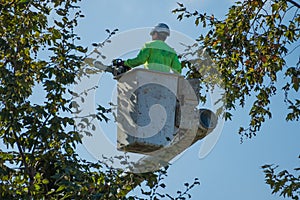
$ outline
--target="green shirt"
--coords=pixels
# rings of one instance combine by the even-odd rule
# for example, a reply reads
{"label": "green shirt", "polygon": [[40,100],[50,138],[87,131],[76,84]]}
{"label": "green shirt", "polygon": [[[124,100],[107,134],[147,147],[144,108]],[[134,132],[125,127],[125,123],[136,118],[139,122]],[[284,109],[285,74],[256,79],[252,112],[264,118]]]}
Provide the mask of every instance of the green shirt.
{"label": "green shirt", "polygon": [[154,40],[149,42],[145,43],[144,47],[141,49],[136,58],[126,60],[124,64],[127,66],[132,68],[140,65],[144,64],[145,68],[147,69],[164,72],[170,72],[171,69],[176,72],[181,73],[181,64],[179,60],[175,51],[163,41],[159,40]]}

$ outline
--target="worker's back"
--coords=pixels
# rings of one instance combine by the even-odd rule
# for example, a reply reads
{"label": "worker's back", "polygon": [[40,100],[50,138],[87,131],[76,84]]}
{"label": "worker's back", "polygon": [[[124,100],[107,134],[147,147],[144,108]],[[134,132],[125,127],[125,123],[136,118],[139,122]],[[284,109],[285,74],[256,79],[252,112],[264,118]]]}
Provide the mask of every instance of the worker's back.
{"label": "worker's back", "polygon": [[177,55],[175,51],[164,42],[159,40],[155,40],[145,44],[145,48],[150,50],[148,61],[145,64],[145,68],[152,70],[154,70],[164,72],[168,72],[170,71],[170,67],[173,65],[173,61]]}
{"label": "worker's back", "polygon": [[133,67],[144,64],[146,69],[148,69],[163,72],[170,72],[171,69],[176,72],[181,73],[181,65],[179,61],[176,53],[174,49],[173,49],[167,44],[163,41],[159,40],[152,40],[154,41],[146,42],[144,46],[139,53],[136,58],[126,60],[124,64],[130,67]]}

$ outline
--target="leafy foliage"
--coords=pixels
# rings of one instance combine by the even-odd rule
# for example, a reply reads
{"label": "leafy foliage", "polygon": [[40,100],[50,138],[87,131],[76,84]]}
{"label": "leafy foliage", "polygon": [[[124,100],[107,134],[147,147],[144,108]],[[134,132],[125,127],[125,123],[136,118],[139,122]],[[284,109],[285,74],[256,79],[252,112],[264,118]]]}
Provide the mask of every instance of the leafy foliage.
{"label": "leafy foliage", "polygon": [[[0,192],[1,198],[14,199],[40,199],[44,198],[51,199],[61,199],[99,195],[105,195],[105,177],[103,173],[95,173],[103,168],[101,164],[93,164],[79,159],[75,153],[76,144],[81,142],[79,133],[73,130],[74,120],[63,113],[70,112],[71,102],[66,97],[67,87],[73,83],[82,61],[82,57],[76,54],[85,53],[86,49],[74,43],[80,38],[73,31],[79,18],[84,17],[74,4],[78,1],[46,1],[1,1],[0,8],[1,27],[0,34],[1,38],[0,67],[1,82],[0,87],[1,100],[0,119],[0,136],[7,149],[0,151],[0,164],[1,168],[0,183]],[[31,103],[30,99],[33,94],[33,89],[36,85],[40,85],[44,88],[41,98],[45,101],[40,104]],[[49,15],[55,15],[54,21],[49,23]]]}
{"label": "leafy foliage", "polygon": [[167,186],[162,182],[167,175],[166,171],[160,171],[160,174],[158,174],[157,179],[157,184],[153,185],[150,185],[148,184],[149,189],[148,190],[144,189],[141,189],[142,194],[144,197],[136,197],[137,200],[142,200],[146,199],[144,198],[145,196],[150,200],[168,199],[173,200],[182,200],[189,199],[191,198],[191,194],[189,193],[195,186],[200,185],[200,181],[199,183],[198,178],[195,178],[193,184],[185,183],[184,182],[185,190],[183,191],[178,190],[176,194],[177,196],[174,197],[167,193],[165,193],[161,190],[164,190]]}
{"label": "leafy foliage", "polygon": [[[300,175],[299,173],[298,177],[290,173],[286,170],[281,171],[276,174],[275,171],[278,167],[279,166],[267,165],[263,165],[262,168],[265,174],[265,178],[266,182],[270,187],[272,189],[272,193],[279,193],[280,196],[289,197],[295,200],[299,200],[300,196]],[[300,168],[294,168],[295,172],[300,172]],[[300,160],[300,155],[299,158]]]}
{"label": "leafy foliage", "polygon": [[[225,91],[223,98],[226,110],[225,119],[231,119],[232,113],[231,111],[235,109],[237,104],[245,108],[246,102],[253,100],[249,113],[250,117],[250,122],[248,128],[240,127],[240,134],[250,138],[255,135],[260,129],[265,120],[272,117],[272,112],[270,108],[271,101],[271,97],[278,94],[279,89],[283,89],[285,93],[285,97],[284,101],[288,108],[289,112],[286,117],[287,121],[299,120],[300,112],[299,96],[295,95],[299,92],[300,74],[300,58],[296,51],[299,49],[300,26],[300,17],[299,10],[300,6],[297,2],[289,0],[248,0],[241,2],[236,2],[229,10],[224,20],[217,19],[214,15],[209,15],[197,11],[191,12],[182,4],[178,3],[179,7],[172,11],[178,14],[178,19],[189,18],[194,18],[197,26],[201,24],[203,28],[209,27],[208,32],[204,35],[201,34],[198,39],[199,46],[206,49],[218,71],[221,75],[222,86]],[[204,75],[199,72],[199,68],[188,66],[191,70],[190,74],[196,77],[200,77]],[[288,56],[294,55],[297,59],[289,62]],[[279,82],[286,82],[280,87]],[[284,81],[280,78],[284,74]]]}
{"label": "leafy foliage", "polygon": [[[272,96],[277,95],[279,90],[282,89],[285,97],[283,101],[287,106],[288,113],[286,116],[286,121],[299,121],[300,115],[299,82],[300,84],[300,59],[299,50],[300,24],[299,3],[292,0],[247,0],[240,2],[236,2],[229,10],[224,20],[216,19],[214,15],[208,15],[198,11],[190,12],[182,3],[178,3],[178,8],[172,11],[178,14],[178,20],[185,18],[194,18],[197,26],[201,24],[203,28],[209,27],[208,33],[199,36],[198,40],[200,48],[206,50],[219,73],[223,88],[225,92],[222,100],[225,102],[225,120],[232,119],[232,112],[236,107],[237,103],[240,107],[245,107],[247,103],[252,102],[249,113],[250,117],[250,122],[248,128],[240,127],[241,141],[245,135],[248,139],[256,135],[267,118],[272,118],[272,113],[270,106]],[[276,174],[275,171],[277,167],[270,165],[263,165],[266,183],[271,187],[273,193],[278,193],[282,196],[294,199],[299,199],[300,176],[296,176],[284,170]],[[186,60],[185,65],[190,69],[188,76],[198,79],[209,88],[213,79],[202,78],[207,76],[207,71],[201,71],[201,66],[204,59],[199,59],[195,61]],[[198,51],[191,51],[190,54],[194,54]],[[299,173],[299,167],[294,170]],[[293,56],[293,60],[288,58]],[[284,79],[280,77],[284,75]]]}

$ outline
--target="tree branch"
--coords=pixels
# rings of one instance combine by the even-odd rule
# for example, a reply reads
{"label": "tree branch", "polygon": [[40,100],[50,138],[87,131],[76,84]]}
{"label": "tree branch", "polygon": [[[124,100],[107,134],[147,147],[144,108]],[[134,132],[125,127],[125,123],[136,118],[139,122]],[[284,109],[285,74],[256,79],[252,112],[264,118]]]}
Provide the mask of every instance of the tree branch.
{"label": "tree branch", "polygon": [[300,8],[300,4],[299,4],[293,0],[288,0],[286,1],[292,4],[298,8]]}
{"label": "tree branch", "polygon": [[[31,152],[32,156],[34,156],[34,154],[36,147],[37,146],[39,137],[37,137],[33,145]],[[50,115],[49,113],[47,117],[37,132],[40,132],[41,128],[44,127],[50,118],[51,117],[51,113]]]}
{"label": "tree branch", "polygon": [[[34,174],[32,172],[31,168],[28,164],[26,160],[26,157],[23,150],[21,146],[21,142],[19,137],[18,136],[16,132],[13,132],[14,136],[16,139],[17,146],[21,156],[22,161],[24,165],[25,171],[28,173],[30,181],[30,186],[33,186],[34,178]],[[31,198],[31,188],[28,188],[28,194]]]}

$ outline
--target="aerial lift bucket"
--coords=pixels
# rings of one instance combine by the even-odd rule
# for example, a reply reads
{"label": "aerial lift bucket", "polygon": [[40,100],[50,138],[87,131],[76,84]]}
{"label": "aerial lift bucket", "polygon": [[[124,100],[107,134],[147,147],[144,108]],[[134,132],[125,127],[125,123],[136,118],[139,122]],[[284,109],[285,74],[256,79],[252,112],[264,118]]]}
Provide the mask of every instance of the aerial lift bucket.
{"label": "aerial lift bucket", "polygon": [[[148,155],[160,149],[168,148],[179,141],[186,132],[193,132],[189,139],[181,143],[184,147],[176,149],[185,149],[194,143],[208,135],[216,126],[217,122],[217,118],[213,112],[207,109],[196,109],[199,103],[193,88],[184,77],[176,74],[159,72],[138,68],[129,71],[119,79],[117,89],[118,93],[117,102],[118,106],[117,115],[117,148],[121,151],[130,152]],[[195,132],[190,130],[195,128]]]}

